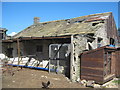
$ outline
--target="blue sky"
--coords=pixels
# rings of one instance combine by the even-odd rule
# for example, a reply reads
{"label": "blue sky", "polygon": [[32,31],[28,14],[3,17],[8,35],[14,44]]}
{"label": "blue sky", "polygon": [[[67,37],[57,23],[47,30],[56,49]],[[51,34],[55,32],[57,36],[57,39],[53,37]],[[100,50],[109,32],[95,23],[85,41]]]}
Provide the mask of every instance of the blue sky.
{"label": "blue sky", "polygon": [[33,18],[36,17],[40,17],[40,22],[42,22],[56,20],[66,19],[76,17],[92,14],[98,13],[109,12],[113,12],[114,17],[116,22],[117,27],[118,25],[118,3],[116,2],[2,2],[2,27],[8,29],[8,31],[7,33],[9,34],[13,32],[18,32],[24,29],[33,24]]}

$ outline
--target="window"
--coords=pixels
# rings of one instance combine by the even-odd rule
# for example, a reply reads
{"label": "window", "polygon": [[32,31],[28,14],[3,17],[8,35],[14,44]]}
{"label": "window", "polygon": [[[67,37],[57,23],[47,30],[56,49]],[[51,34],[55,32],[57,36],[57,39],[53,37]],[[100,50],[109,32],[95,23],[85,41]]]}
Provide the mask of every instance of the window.
{"label": "window", "polygon": [[39,52],[43,52],[43,46],[41,45],[37,45],[36,47],[36,51]]}
{"label": "window", "polygon": [[12,53],[13,55],[13,48],[8,48],[6,53],[8,57],[12,58],[13,57]]}
{"label": "window", "polygon": [[97,43],[97,47],[101,47],[102,45],[101,46],[101,42],[103,39],[99,37],[98,38]]}

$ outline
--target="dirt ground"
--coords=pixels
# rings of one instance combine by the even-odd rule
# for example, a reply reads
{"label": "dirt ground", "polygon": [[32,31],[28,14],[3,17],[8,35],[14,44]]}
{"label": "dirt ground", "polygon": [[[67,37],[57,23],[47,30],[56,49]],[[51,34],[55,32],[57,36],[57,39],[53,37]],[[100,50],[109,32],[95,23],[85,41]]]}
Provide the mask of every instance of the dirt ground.
{"label": "dirt ground", "polygon": [[42,82],[45,82],[50,81],[50,86],[48,87],[53,88],[86,88],[84,87],[79,83],[77,83],[69,82],[71,81],[64,76],[65,75],[53,73],[48,73],[47,71],[37,70],[26,68],[20,69],[22,70],[16,71],[18,70],[17,67],[13,67],[12,70],[14,73],[13,77],[12,74],[11,74],[7,71],[3,73],[2,80],[2,88],[42,88]]}

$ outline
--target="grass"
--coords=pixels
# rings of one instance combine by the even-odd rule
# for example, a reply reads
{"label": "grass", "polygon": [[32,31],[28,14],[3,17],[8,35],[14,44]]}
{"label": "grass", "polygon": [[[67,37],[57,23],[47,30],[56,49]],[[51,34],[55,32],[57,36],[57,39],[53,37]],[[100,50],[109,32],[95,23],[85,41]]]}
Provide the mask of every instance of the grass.
{"label": "grass", "polygon": [[116,83],[120,84],[120,80],[117,80],[113,81],[113,83]]}

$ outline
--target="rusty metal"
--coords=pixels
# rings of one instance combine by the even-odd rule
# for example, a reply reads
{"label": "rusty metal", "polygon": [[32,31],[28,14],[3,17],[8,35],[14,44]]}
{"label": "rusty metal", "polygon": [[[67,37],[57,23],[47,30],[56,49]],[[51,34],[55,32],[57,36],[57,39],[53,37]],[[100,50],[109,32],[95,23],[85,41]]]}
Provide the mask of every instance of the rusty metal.
{"label": "rusty metal", "polygon": [[[81,54],[80,59],[81,57],[81,79],[92,80],[96,81],[98,83],[102,83],[106,82],[106,81],[111,79],[110,75],[113,76],[115,75],[115,54],[116,48],[110,47],[104,46],[106,47],[101,47],[90,51],[84,52],[85,53]],[[109,58],[108,53],[111,52],[111,55]],[[108,77],[109,75],[109,79]],[[111,60],[110,58],[111,57]]]}
{"label": "rusty metal", "polygon": [[106,20],[98,17],[95,18],[91,18],[85,21],[86,22],[97,21],[104,20]]}

